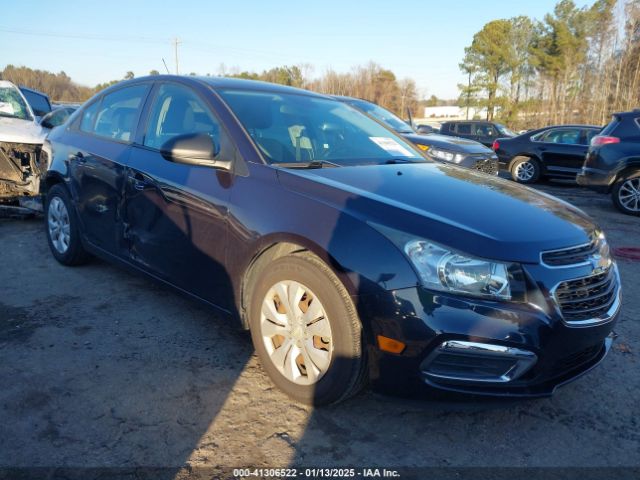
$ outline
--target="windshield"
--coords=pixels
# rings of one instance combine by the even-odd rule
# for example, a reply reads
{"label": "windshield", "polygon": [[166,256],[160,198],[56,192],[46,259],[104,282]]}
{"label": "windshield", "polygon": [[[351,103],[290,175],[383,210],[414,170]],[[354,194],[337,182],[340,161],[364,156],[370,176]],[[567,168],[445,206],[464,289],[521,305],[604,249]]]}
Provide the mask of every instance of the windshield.
{"label": "windshield", "polygon": [[298,94],[240,90],[220,90],[219,93],[234,112],[259,149],[271,164],[281,163],[292,164],[319,161],[331,162],[343,166],[347,165],[392,163],[398,161],[427,161],[410,144],[357,110],[338,101]]}
{"label": "windshield", "polygon": [[363,111],[369,115],[384,123],[399,133],[414,133],[413,129],[404,121],[391,112],[373,103],[361,100],[354,100],[347,102],[351,105]]}
{"label": "windshield", "polygon": [[7,117],[16,118],[24,120],[30,120],[32,119],[26,104],[23,98],[20,94],[17,89],[10,87],[0,87],[0,116]]}
{"label": "windshield", "polygon": [[501,124],[495,124],[500,134],[507,136],[517,136],[517,134],[505,126]]}

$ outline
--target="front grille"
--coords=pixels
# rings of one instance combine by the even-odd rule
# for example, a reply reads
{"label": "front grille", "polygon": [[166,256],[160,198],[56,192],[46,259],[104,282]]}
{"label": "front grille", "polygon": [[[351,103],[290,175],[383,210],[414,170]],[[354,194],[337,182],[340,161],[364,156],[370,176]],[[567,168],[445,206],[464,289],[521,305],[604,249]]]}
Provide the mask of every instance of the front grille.
{"label": "front grille", "polygon": [[478,156],[471,156],[476,160],[473,168],[484,173],[492,175],[496,175],[498,172],[498,162],[497,157],[488,157],[480,155]]}
{"label": "front grille", "polygon": [[559,284],[555,291],[555,297],[566,322],[575,322],[596,319],[606,314],[613,304],[616,298],[617,282],[613,267],[605,272],[582,278],[563,282]]}
{"label": "front grille", "polygon": [[580,264],[589,261],[590,258],[597,253],[598,244],[594,241],[589,244],[558,250],[548,251],[542,253],[542,259],[543,263],[549,266],[554,267]]}

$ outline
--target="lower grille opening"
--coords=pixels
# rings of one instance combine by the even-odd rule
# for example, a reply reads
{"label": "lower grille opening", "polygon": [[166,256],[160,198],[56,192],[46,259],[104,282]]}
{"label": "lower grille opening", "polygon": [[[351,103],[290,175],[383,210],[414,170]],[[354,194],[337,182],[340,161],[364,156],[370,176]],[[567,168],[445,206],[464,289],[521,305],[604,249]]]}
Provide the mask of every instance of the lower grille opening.
{"label": "lower grille opening", "polygon": [[483,380],[501,378],[514,368],[516,362],[512,359],[508,358],[484,358],[473,355],[469,355],[452,353],[441,353],[432,361],[428,368],[428,373],[435,375],[447,377],[463,377],[471,379]]}
{"label": "lower grille opening", "polygon": [[536,355],[532,352],[505,346],[474,342],[452,340],[444,342],[431,353],[422,363],[421,370],[428,377],[443,381],[466,382],[480,382],[503,383],[512,381],[526,373],[537,361]]}

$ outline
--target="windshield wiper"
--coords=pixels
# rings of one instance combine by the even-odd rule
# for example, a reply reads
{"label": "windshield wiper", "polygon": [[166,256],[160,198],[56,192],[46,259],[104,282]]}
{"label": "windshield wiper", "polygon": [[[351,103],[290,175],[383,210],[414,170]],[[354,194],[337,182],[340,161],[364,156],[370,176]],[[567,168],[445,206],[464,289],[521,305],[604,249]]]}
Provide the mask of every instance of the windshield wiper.
{"label": "windshield wiper", "polygon": [[402,158],[391,158],[393,159],[389,159],[384,162],[386,164],[392,164],[411,163],[429,163],[424,159],[414,159],[414,160]]}
{"label": "windshield wiper", "polygon": [[313,168],[336,167],[341,167],[342,165],[326,160],[314,160],[307,162],[294,162],[280,163],[280,162],[273,164],[281,167],[290,168],[305,168],[309,169]]}

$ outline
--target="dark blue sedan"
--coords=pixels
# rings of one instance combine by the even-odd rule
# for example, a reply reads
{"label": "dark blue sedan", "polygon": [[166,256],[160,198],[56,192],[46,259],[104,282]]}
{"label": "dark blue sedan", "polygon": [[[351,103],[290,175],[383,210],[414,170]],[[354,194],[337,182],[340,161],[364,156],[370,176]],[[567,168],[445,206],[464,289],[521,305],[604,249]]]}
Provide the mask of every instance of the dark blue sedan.
{"label": "dark blue sedan", "polygon": [[[316,404],[339,402],[369,384],[398,393],[433,388],[480,394],[526,396],[551,394],[556,388],[591,369],[605,357],[611,342],[609,337],[619,313],[621,290],[618,273],[603,232],[579,209],[506,181],[467,169],[429,161],[410,142],[355,109],[331,98],[299,89],[243,80],[154,76],[120,83],[95,96],[50,135],[43,152],[52,160],[43,184],[48,241],[53,256],[64,265],[79,265],[96,255],[150,276],[208,304],[249,330],[263,367],[276,385],[299,401]],[[84,295],[101,295],[88,284]]]}

